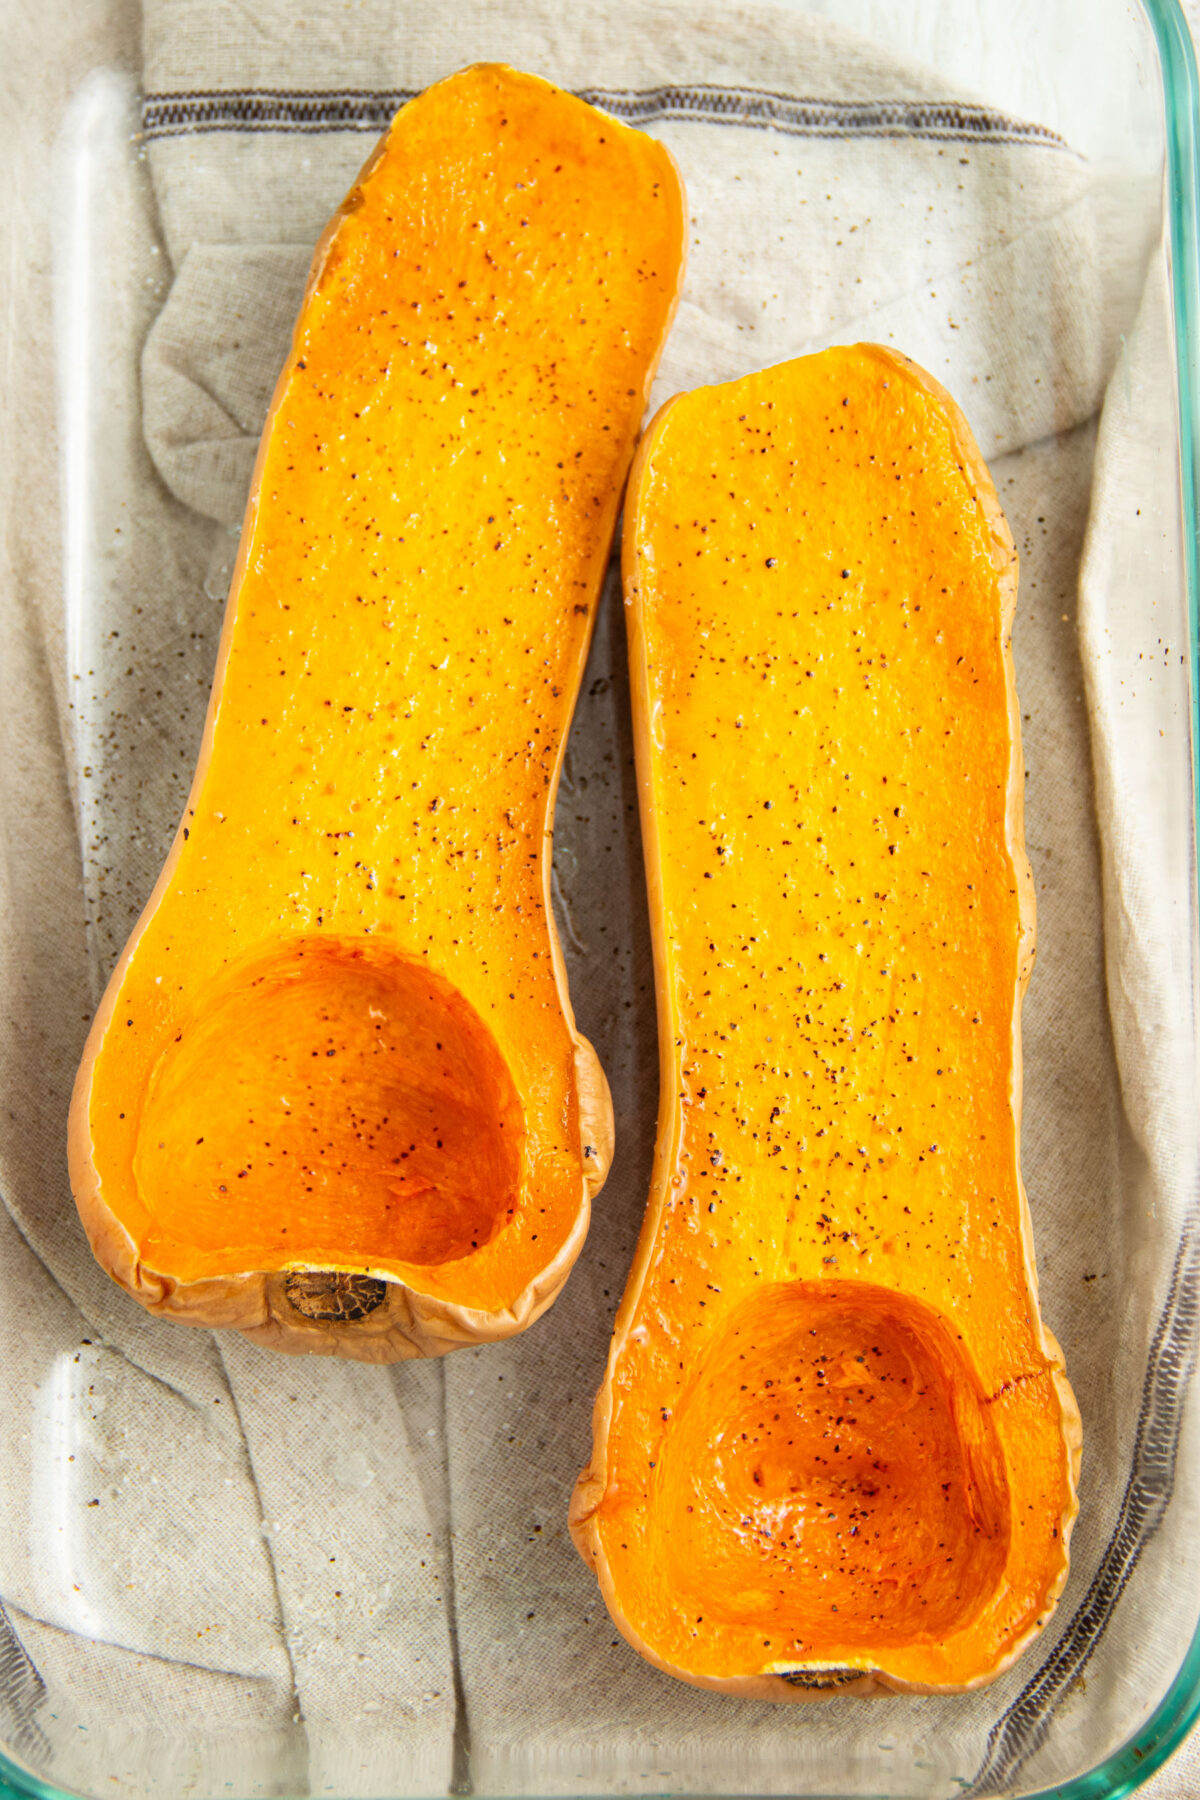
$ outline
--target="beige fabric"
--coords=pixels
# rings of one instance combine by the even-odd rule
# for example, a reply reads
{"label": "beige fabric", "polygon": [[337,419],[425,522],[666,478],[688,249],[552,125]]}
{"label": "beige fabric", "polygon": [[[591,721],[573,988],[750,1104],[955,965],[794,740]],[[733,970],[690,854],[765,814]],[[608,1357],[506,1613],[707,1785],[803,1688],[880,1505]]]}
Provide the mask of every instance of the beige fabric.
{"label": "beige fabric", "polygon": [[[1200,1732],[1193,1732],[1175,1754],[1141,1791],[1146,1800],[1200,1800]],[[1154,411],[1146,416],[1163,422],[1173,409],[1169,398],[1171,378],[1159,356],[1153,375],[1142,376],[1142,380],[1153,379],[1156,390]],[[1200,0],[1182,0],[1182,6],[1194,44],[1200,34]],[[1166,299],[1160,286],[1148,302],[1165,311]],[[1143,417],[1137,440],[1139,454],[1144,454],[1147,417]],[[1118,423],[1114,420],[1110,430],[1114,437],[1130,423],[1127,412]],[[1097,533],[1092,549],[1093,558],[1103,553],[1103,541]],[[1132,381],[1119,390],[1128,401],[1136,390]]]}
{"label": "beige fabric", "polygon": [[[189,777],[254,448],[316,236],[370,147],[370,133],[232,132],[157,138],[129,157],[138,91],[411,89],[479,56],[505,57],[573,86],[638,87],[703,80],[827,100],[955,100],[940,77],[770,0],[720,10],[661,0],[580,15],[549,0],[465,0],[446,10],[407,0],[317,0],[299,16],[279,0],[145,0],[141,47],[121,15],[49,71],[26,44],[45,90],[12,98],[26,147],[15,208],[27,264],[3,449],[10,529],[3,543],[0,937],[6,1007],[0,1022],[0,1344],[15,1399],[3,1422],[0,1597],[61,1718],[44,1731],[53,1779],[120,1792],[252,1790],[366,1794],[441,1792],[465,1763],[479,1792],[738,1791],[959,1791],[986,1759],[988,1731],[1068,1629],[1110,1541],[1129,1469],[1149,1340],[1163,1305],[1169,1256],[1146,1257],[1153,1230],[1173,1242],[1192,1174],[1185,1102],[1146,1082],[1184,965],[1160,900],[1145,755],[1126,770],[1119,668],[1098,685],[1101,654],[1145,651],[1111,596],[1131,592],[1125,515],[1162,488],[1167,435],[1150,431],[1142,460],[1122,461],[1131,416],[1162,417],[1162,292],[1134,319],[1159,207],[1045,142],[801,136],[691,120],[652,123],[680,160],[691,200],[689,279],[655,397],[831,342],[871,336],[915,354],[962,400],[992,467],[1024,561],[1016,646],[1028,766],[1028,834],[1039,897],[1040,959],[1026,1008],[1025,1172],[1035,1214],[1044,1300],[1084,1406],[1087,1462],[1072,1584],[1045,1643],[986,1695],[812,1710],[754,1707],[687,1690],[648,1669],[618,1638],[564,1531],[567,1494],[588,1449],[588,1416],[647,1188],[657,1067],[618,597],[604,607],[559,797],[555,888],[577,1014],[608,1068],[617,1109],[618,1155],[581,1262],[553,1312],[521,1341],[393,1372],[286,1363],[245,1344],[150,1322],[97,1272],[78,1231],[61,1167],[66,1098],[90,1008],[155,875]],[[1176,1573],[1193,1521],[1176,1507],[1145,1553],[1102,1643],[1020,1782],[1049,1784],[1140,1694],[1158,1694],[1196,1615]],[[63,118],[55,212],[40,207],[53,152],[27,118]],[[1085,691],[1101,735],[1105,914]],[[1095,494],[1084,595],[1089,688],[1075,630],[1080,556]],[[1100,440],[1105,455],[1094,487],[1098,415],[1124,337],[1130,343]],[[162,1765],[137,1740],[145,1720],[192,1761]],[[1176,701],[1156,687],[1141,725],[1151,735]],[[81,1723],[105,1745],[92,1764],[73,1746]],[[1170,586],[1148,550],[1137,590]],[[1143,996],[1168,967],[1172,981],[1147,1014]],[[61,1516],[68,1553],[47,1547]]]}

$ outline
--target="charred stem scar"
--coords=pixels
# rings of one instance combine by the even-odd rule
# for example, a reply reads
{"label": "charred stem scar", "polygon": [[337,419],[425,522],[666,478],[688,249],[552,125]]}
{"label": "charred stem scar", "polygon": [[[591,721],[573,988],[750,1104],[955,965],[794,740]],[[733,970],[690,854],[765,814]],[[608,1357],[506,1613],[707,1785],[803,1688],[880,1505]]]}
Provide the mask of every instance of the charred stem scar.
{"label": "charred stem scar", "polygon": [[298,1313],[310,1320],[329,1322],[353,1321],[366,1317],[386,1301],[387,1284],[382,1280],[365,1275],[335,1271],[294,1271],[285,1277],[284,1287],[288,1300]]}

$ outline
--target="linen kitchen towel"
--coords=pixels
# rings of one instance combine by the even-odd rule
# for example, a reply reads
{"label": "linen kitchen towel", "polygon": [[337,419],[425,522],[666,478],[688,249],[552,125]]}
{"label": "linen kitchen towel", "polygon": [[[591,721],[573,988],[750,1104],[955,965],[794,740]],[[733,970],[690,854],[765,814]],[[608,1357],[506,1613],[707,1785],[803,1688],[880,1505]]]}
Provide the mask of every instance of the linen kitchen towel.
{"label": "linen kitchen towel", "polygon": [[[1179,817],[1145,808],[1152,734],[1187,728],[1176,663],[1143,698],[1132,767],[1121,683],[1146,645],[1122,574],[1126,515],[1162,489],[1162,435],[1134,446],[1139,397],[1164,384],[1162,293],[1144,287],[1158,190],[1139,209],[1049,129],[1005,114],[879,44],[770,0],[720,9],[656,0],[570,12],[549,0],[430,8],[408,0],[314,0],[301,17],[281,0],[144,0],[140,42],[121,25],[101,76],[58,81],[64,199],[52,222],[55,308],[27,296],[31,366],[16,383],[63,469],[13,466],[4,625],[5,1016],[0,1025],[1,1312],[13,1399],[5,1418],[6,1559],[0,1569],[0,1700],[16,1750],[53,1780],[91,1787],[101,1766],[123,1793],[161,1791],[164,1767],[194,1791],[351,1794],[645,1791],[804,1792],[835,1764],[855,1792],[887,1791],[903,1769],[944,1794],[1054,1781],[1073,1729],[1125,1683],[1159,1680],[1142,1624],[1153,1613],[1158,1644],[1186,1641],[1195,1610],[1172,1590],[1172,1544],[1196,1524],[1166,1501],[1192,1335],[1194,1159],[1173,1018],[1192,948],[1142,875]],[[1061,1338],[1085,1418],[1085,1473],[1071,1582],[1046,1637],[999,1684],[979,1695],[786,1710],[695,1692],[648,1668],[618,1637],[564,1530],[568,1492],[588,1452],[590,1409],[648,1187],[657,1062],[618,589],[610,582],[566,762],[556,818],[555,894],[574,1003],[614,1088],[618,1153],[580,1263],[552,1312],[522,1339],[392,1371],[277,1359],[241,1341],[153,1322],[98,1274],[76,1223],[62,1164],[66,1100],[90,1010],[156,875],[189,782],[255,448],[317,236],[401,100],[468,61],[514,62],[570,87],[668,142],[688,184],[688,280],[653,398],[836,342],[873,337],[922,361],[962,403],[991,466],[1023,559],[1015,645],[1027,765],[1027,833],[1039,896],[1039,962],[1025,1006],[1025,1148],[1046,1319]],[[1131,1206],[1143,1208],[1168,1250],[1143,1259]],[[1144,527],[1147,559],[1165,534],[1158,514]]]}

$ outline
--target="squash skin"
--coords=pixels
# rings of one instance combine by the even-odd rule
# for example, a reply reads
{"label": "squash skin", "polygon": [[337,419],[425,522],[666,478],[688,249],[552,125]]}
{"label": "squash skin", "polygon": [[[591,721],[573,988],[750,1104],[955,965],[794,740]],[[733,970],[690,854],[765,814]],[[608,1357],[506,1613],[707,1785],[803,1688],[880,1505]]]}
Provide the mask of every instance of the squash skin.
{"label": "squash skin", "polygon": [[[851,350],[835,350],[718,388],[678,397],[663,407],[644,438],[630,478],[623,549],[639,789],[659,1011],[660,1071],[660,1114],[650,1198],[633,1266],[615,1324],[606,1373],[594,1409],[592,1454],[571,1498],[570,1525],[577,1548],[596,1574],[613,1620],[633,1647],[657,1668],[693,1685],[750,1698],[794,1702],[824,1699],[834,1694],[873,1695],[903,1692],[956,1692],[981,1687],[1009,1668],[1047,1621],[1067,1577],[1069,1539],[1076,1512],[1081,1440],[1080,1414],[1064,1372],[1060,1347],[1039,1316],[1030,1212],[1016,1161],[1021,1109],[1020,1007],[1033,962],[1035,930],[1033,880],[1024,848],[1023,821],[1024,772],[1020,744],[1020,725],[1010,640],[1017,595],[1017,553],[986,468],[962,414],[941,386],[916,365],[881,346],[861,345]],[[697,1184],[687,1165],[686,1147],[697,1148],[690,1115],[699,1110],[696,1068],[715,1066],[688,1042],[689,1025],[696,1034],[696,1004],[688,1014],[688,979],[697,973],[671,941],[673,930],[686,935],[689,923],[681,911],[679,881],[671,887],[667,858],[680,852],[671,832],[673,809],[689,809],[689,799],[669,783],[678,778],[681,761],[669,762],[670,725],[662,722],[676,695],[660,665],[670,659],[668,623],[655,639],[652,612],[661,596],[669,606],[673,568],[663,557],[664,538],[673,545],[663,521],[702,519],[721,504],[697,481],[658,509],[658,484],[670,491],[673,445],[719,438],[739,416],[768,423],[762,408],[776,406],[784,414],[798,393],[800,405],[815,405],[812,390],[827,398],[845,391],[847,407],[875,402],[890,383],[908,397],[895,405],[941,421],[949,446],[947,454],[962,474],[979,521],[995,588],[997,644],[1008,752],[1004,770],[1003,841],[1011,879],[1012,994],[1007,1043],[998,1038],[997,1055],[1008,1049],[1007,1091],[1013,1163],[1006,1195],[1019,1293],[1012,1295],[1015,1310],[1023,1311],[1031,1367],[1016,1370],[992,1392],[976,1380],[981,1409],[1002,1419],[994,1434],[1005,1459],[1010,1496],[1009,1519],[996,1522],[1010,1548],[1010,1561],[991,1598],[984,1596],[973,1613],[968,1603],[959,1632],[942,1629],[939,1640],[896,1652],[872,1644],[868,1633],[831,1642],[830,1631],[814,1626],[813,1647],[788,1653],[779,1636],[795,1629],[799,1645],[808,1637],[808,1622],[780,1607],[781,1624],[766,1608],[752,1635],[754,1647],[770,1636],[770,1648],[746,1650],[745,1636],[727,1651],[719,1611],[723,1598],[720,1580],[707,1572],[697,1575],[691,1598],[707,1617],[706,1630],[681,1635],[682,1603],[653,1572],[669,1554],[687,1571],[703,1560],[704,1546],[696,1539],[682,1552],[671,1551],[671,1540],[686,1522],[678,1512],[668,1514],[661,1469],[668,1464],[678,1405],[682,1417],[688,1397],[703,1393],[715,1456],[728,1437],[712,1397],[719,1390],[703,1386],[706,1370],[722,1340],[720,1319],[709,1332],[687,1324],[683,1310],[699,1287],[688,1291],[689,1252],[671,1248],[679,1238],[700,1245],[689,1260],[716,1285],[733,1287],[735,1299],[705,1300],[706,1305],[733,1310],[745,1288],[734,1270],[732,1250],[726,1264],[703,1238],[704,1218],[686,1214],[687,1188]],[[788,1269],[773,1268],[770,1226],[764,1219],[765,1248],[755,1269],[790,1304],[836,1294],[860,1279],[858,1269],[848,1281],[843,1268],[827,1268],[836,1259],[806,1257],[793,1239]],[[988,1612],[1001,1616],[1014,1573],[1021,1575],[1020,1532],[1013,1524],[1016,1505],[1030,1496],[1015,1479],[1032,1444],[1036,1474],[1047,1490],[1041,1515],[1048,1542],[1035,1553],[1015,1616],[997,1618],[989,1635]],[[787,562],[787,526],[778,520],[763,531],[762,548],[779,554],[744,570],[748,609],[768,591],[773,577],[756,571]],[[835,398],[824,415],[796,411],[795,438],[780,447],[783,465],[805,432],[822,433],[833,414]],[[695,810],[725,820],[703,767],[696,779]],[[895,1282],[894,1263],[888,1274],[907,1307],[916,1302],[903,1291],[927,1283],[927,1270],[913,1261],[906,1282]],[[718,448],[711,464],[718,471],[712,494],[738,488],[732,463],[722,468]],[[722,1134],[717,1114],[717,1152],[728,1165],[747,1145]],[[881,1276],[866,1262],[859,1291],[864,1309]],[[795,1061],[802,1037],[783,1041],[777,1035],[775,1055]],[[679,1283],[677,1300],[663,1300],[662,1271],[669,1268]],[[746,536],[723,540],[717,525],[714,554],[741,548]],[[802,680],[784,689],[779,705],[806,698]],[[681,570],[690,566],[691,546],[685,534],[679,537]],[[746,726],[755,727],[745,686],[738,686],[734,703],[747,703]],[[786,465],[777,469],[779,495],[789,498]],[[689,1488],[695,1508],[707,1497],[699,1479]],[[804,1091],[798,1098],[799,1130],[809,1121]],[[723,938],[707,947],[716,959],[730,948]],[[836,1592],[837,1571],[825,1567],[829,1596]],[[766,636],[772,649],[791,650],[785,626],[781,643]],[[685,573],[676,577],[685,609],[689,592]],[[666,806],[656,797],[658,776],[671,795]],[[748,1230],[732,1239],[743,1253],[750,1240]],[[688,671],[698,664],[681,650],[681,666]],[[747,1032],[755,1029],[752,1016],[737,1021]],[[628,1405],[633,1424],[622,1427],[622,1410]],[[755,489],[745,503],[752,508],[763,495]],[[705,934],[723,932],[723,923],[705,926]],[[700,1459],[695,1443],[687,1445],[693,1464]],[[796,509],[807,497],[797,483]],[[960,1321],[945,1312],[941,1315],[952,1328]],[[716,879],[731,880],[725,863]],[[833,432],[844,417],[839,411],[829,429]],[[839,547],[835,560],[853,558]],[[736,851],[736,834],[731,826],[728,839]],[[731,755],[727,734],[722,737],[726,756]],[[675,747],[681,753],[687,741],[681,735]],[[831,745],[831,754],[846,747],[840,742]],[[698,893],[694,903],[701,909],[705,897]],[[874,446],[889,455],[892,444]],[[775,1552],[763,1552],[764,1568]],[[737,1102],[749,1114],[751,1101]],[[745,1584],[747,1564],[738,1565]],[[802,861],[794,856],[788,872]],[[745,1062],[733,1065],[745,1075]],[[651,668],[656,651],[660,667]],[[678,1206],[672,1195],[681,1187]],[[675,1366],[688,1372],[675,1377]]]}
{"label": "squash skin", "polygon": [[[477,65],[433,87],[403,109],[372,154],[354,187],[317,246],[288,361],[280,377],[261,443],[227,609],[204,736],[188,805],[157,885],[111,979],[88,1040],[74,1091],[69,1128],[69,1155],[73,1192],[94,1253],[107,1272],[148,1310],[183,1323],[236,1330],[269,1347],[291,1353],[335,1354],[375,1363],[444,1352],[457,1346],[504,1338],[524,1329],[552,1304],[586,1237],[591,1197],[603,1183],[612,1152],[612,1116],[607,1084],[592,1047],[575,1028],[559,941],[550,904],[550,824],[570,719],[582,674],[624,478],[657,362],[674,314],[684,269],[684,201],[678,172],[665,149],[539,80],[498,65]],[[204,1017],[204,982],[198,977],[177,1007],[151,1021],[140,1065],[113,1068],[125,1051],[118,1021],[134,999],[144,1002],[155,971],[171,970],[163,951],[164,916],[185,912],[207,877],[197,878],[198,839],[207,831],[203,856],[214,858],[220,878],[243,879],[231,854],[222,870],[220,845],[213,847],[212,821],[232,787],[228,754],[223,772],[217,769],[223,742],[246,712],[246,679],[237,687],[238,666],[255,654],[248,623],[238,630],[242,614],[275,598],[259,577],[273,550],[269,537],[284,504],[278,480],[282,434],[302,412],[296,396],[320,347],[319,328],[362,270],[347,258],[373,254],[371,243],[363,251],[363,220],[415,190],[418,205],[411,217],[399,216],[397,251],[428,315],[447,295],[439,287],[437,215],[433,213],[433,258],[422,290],[419,229],[430,222],[429,195],[437,202],[437,174],[411,164],[429,142],[448,159],[443,288],[458,276],[457,291],[493,278],[492,311],[483,295],[471,322],[479,329],[456,342],[450,306],[434,326],[442,340],[441,370],[457,355],[460,374],[470,365],[473,345],[495,342],[510,328],[510,313],[535,350],[555,347],[552,332],[539,339],[538,306],[554,295],[555,244],[566,242],[567,287],[577,278],[585,299],[598,296],[613,316],[593,317],[590,334],[578,329],[571,348],[585,367],[593,356],[610,385],[588,395],[569,374],[554,382],[545,414],[536,421],[568,455],[566,441],[578,447],[579,469],[558,477],[553,495],[541,467],[550,453],[545,444],[529,453],[528,470],[533,498],[551,508],[521,535],[520,508],[506,521],[520,544],[547,536],[546,560],[556,555],[565,572],[549,578],[558,598],[526,621],[515,615],[517,631],[526,626],[496,677],[493,710],[502,707],[503,674],[519,677],[522,657],[544,642],[545,667],[552,668],[539,695],[531,687],[510,705],[507,722],[543,734],[540,758],[527,755],[506,793],[513,805],[479,826],[472,845],[483,846],[491,829],[523,853],[530,867],[513,879],[501,869],[503,846],[496,852],[495,873],[506,917],[514,917],[526,964],[540,984],[527,995],[516,981],[506,1001],[498,991],[511,985],[500,970],[488,989],[471,964],[466,901],[446,876],[448,902],[441,920],[404,909],[399,878],[376,900],[374,872],[353,916],[326,920],[310,907],[307,914],[283,881],[284,906],[246,896],[246,917],[233,913],[234,926],[249,925],[235,949],[200,946],[210,980],[225,981],[254,955],[295,946],[298,935],[287,913],[301,915],[307,944],[323,935],[331,955],[349,968],[391,952],[405,981],[421,975],[423,957],[432,965],[430,976],[450,996],[473,983],[473,995],[463,997],[465,1043],[476,1042],[483,1057],[524,1063],[514,1078],[520,1107],[521,1185],[519,1194],[485,1226],[493,1235],[474,1252],[440,1266],[430,1261],[416,1265],[361,1242],[344,1251],[327,1230],[324,1254],[291,1256],[283,1239],[267,1254],[261,1247],[238,1267],[231,1252],[222,1267],[204,1268],[203,1257],[162,1255],[162,1244],[147,1246],[147,1211],[138,1195],[134,1164],[138,1126],[118,1123],[143,1111],[154,1082],[161,1088],[172,1042]],[[287,1274],[314,1268],[374,1277],[384,1283],[384,1301],[356,1319],[307,1318],[287,1299]],[[559,155],[570,186],[559,217],[535,195],[518,209],[530,216],[517,220],[463,186],[462,167],[470,174],[471,153],[490,179],[533,171],[544,183],[549,157]],[[388,794],[393,810],[373,841],[376,852],[402,848],[402,833],[428,831],[427,811],[446,805],[452,835],[455,803],[468,812],[484,776],[468,791],[455,791],[456,764],[448,757],[422,785],[409,814]],[[610,188],[618,206],[636,198],[639,221],[629,238],[628,267],[605,274],[603,195]],[[354,837],[351,820],[320,816],[320,802],[313,802],[310,838]],[[474,477],[482,503],[497,468],[487,465],[489,423],[486,413],[474,439],[485,473]],[[571,208],[579,209],[582,197],[587,209],[600,205],[598,231],[570,238]],[[341,628],[354,629],[349,590],[372,573],[361,564],[344,577]],[[434,372],[435,347],[424,343],[409,350],[412,378]],[[521,319],[523,269],[549,270]],[[481,606],[488,591],[506,598],[512,589],[492,569],[477,576]],[[510,453],[522,415],[496,415],[496,428]],[[554,1229],[543,1228],[544,1251],[531,1249],[530,1221],[548,1212]],[[455,245],[452,228],[477,229],[484,248],[471,262],[475,239]],[[535,226],[530,236],[497,246],[501,226]],[[405,597],[410,608],[426,601],[410,569]],[[551,1069],[544,1083],[531,1090],[529,1069],[541,1060]],[[211,935],[222,925],[219,895],[204,916]],[[486,859],[486,850],[461,842],[454,846],[464,868],[467,855]],[[405,361],[396,324],[389,349],[405,375]],[[448,940],[451,928],[460,931],[465,944],[456,964]],[[496,951],[495,931],[482,937],[476,960]],[[469,201],[481,218],[476,228],[457,218]],[[368,788],[359,790],[355,804],[366,806],[384,797]],[[390,439],[391,459],[406,448],[402,429]],[[402,604],[383,629],[407,625]],[[357,1040],[345,1044],[361,1059],[365,1044],[360,1028]],[[419,634],[420,620],[409,611],[408,633]],[[547,1167],[556,1186],[548,1198],[543,1181]],[[329,369],[338,376],[345,360],[332,355]],[[611,386],[616,366],[624,382],[619,390]],[[369,486],[363,497],[369,509],[377,493]],[[499,375],[481,351],[486,375]],[[302,693],[299,676],[283,685]],[[281,789],[284,812],[292,810],[287,791]],[[448,388],[463,387],[452,369]],[[527,709],[531,700],[541,705],[531,720]],[[377,309],[386,294],[367,295]],[[368,307],[367,328],[380,324]],[[475,411],[462,399],[464,421]],[[315,829],[333,823],[346,827],[339,831]],[[354,433],[348,410],[340,422]],[[452,457],[444,481],[455,480]],[[567,398],[554,412],[560,386]],[[226,785],[213,792],[217,776]],[[463,543],[464,557],[476,548]],[[260,710],[252,692],[251,711]]]}

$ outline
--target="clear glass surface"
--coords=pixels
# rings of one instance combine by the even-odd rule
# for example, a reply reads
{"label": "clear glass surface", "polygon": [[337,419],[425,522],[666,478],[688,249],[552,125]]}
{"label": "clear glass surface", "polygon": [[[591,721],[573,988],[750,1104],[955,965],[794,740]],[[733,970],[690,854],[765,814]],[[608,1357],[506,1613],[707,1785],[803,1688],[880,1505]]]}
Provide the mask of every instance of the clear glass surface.
{"label": "clear glass surface", "polygon": [[[1200,1330],[1200,1193],[1170,1210],[1154,1198],[1154,1149],[1139,1136],[1139,1081],[1172,1088],[1198,1133],[1197,884],[1200,343],[1198,100],[1193,44],[1175,0],[1026,0],[901,6],[880,0],[814,0],[779,13],[820,12],[944,76],[948,90],[1059,133],[1107,183],[1114,243],[1144,243],[1148,289],[1161,271],[1162,305],[1133,308],[1121,342],[1129,367],[1165,370],[1167,400],[1143,446],[1128,517],[1076,549],[1118,585],[1102,614],[1108,688],[1138,684],[1150,644],[1176,647],[1146,710],[1114,715],[1125,805],[1162,821],[1157,858],[1137,873],[1166,906],[1163,940],[1146,941],[1147,968],[1176,994],[1175,1034],[1142,1047],[1171,1066],[1138,1069],[1118,1028],[1111,1184],[1087,1229],[1112,1235],[1106,1288],[1066,1229],[1038,1233],[1042,1302],[1085,1400],[1085,1466],[1077,1560],[1053,1625],[1014,1670],[981,1694],[769,1710],[677,1689],[619,1644],[606,1665],[590,1662],[592,1639],[617,1637],[565,1539],[565,1482],[587,1456],[587,1412],[632,1243],[653,1135],[653,1073],[613,1021],[649,1004],[645,917],[632,816],[623,633],[612,582],[584,687],[556,827],[556,896],[581,1024],[620,1064],[617,1126],[631,1145],[616,1217],[599,1218],[572,1284],[593,1306],[589,1392],[554,1391],[555,1337],[575,1315],[554,1308],[528,1344],[457,1354],[454,1370],[368,1371],[402,1411],[433,1532],[451,1626],[444,1754],[430,1761],[398,1718],[369,1704],[355,1720],[256,1722],[257,1625],[239,1621],[237,1569],[231,1570],[220,1700],[207,1685],[189,1735],[156,1716],[152,1659],[91,1674],[86,1653],[129,1638],[123,1553],[104,1565],[86,1507],[124,1508],[131,1564],[143,1540],[169,1561],[173,1532],[193,1540],[220,1516],[203,1499],[179,1516],[180,1478],[106,1435],[102,1417],[118,1353],[101,1340],[57,1353],[0,1412],[0,1458],[30,1473],[0,1518],[0,1592],[35,1540],[46,1604],[27,1638],[0,1607],[0,1792],[175,1795],[496,1793],[978,1796],[1054,1794],[1096,1800],[1128,1794],[1162,1764],[1200,1715],[1200,1425],[1191,1382]],[[72,709],[67,754],[75,771],[92,990],[97,992],[166,847],[194,756],[237,528],[204,526],[160,505],[173,650],[152,664],[159,691],[138,711],[118,686],[149,671],[111,642],[123,566],[114,543],[150,493],[135,369],[171,285],[152,207],[138,83],[126,67],[97,61],[55,120],[52,303],[63,672],[68,692],[105,671],[106,702]],[[1035,974],[1027,1023],[1027,1151],[1049,1171],[1091,1049],[1062,1043]],[[477,1461],[501,1481],[490,1537],[464,1475],[468,1383],[510,1379],[514,1392],[495,1401],[495,1456]],[[1042,955],[1054,966],[1056,823],[1037,815],[1039,762],[1058,753],[1035,717],[1026,730],[1034,872],[1046,886]],[[340,1444],[331,1465],[344,1521],[382,1504],[367,1442]],[[1002,495],[1020,546],[1041,522],[1033,444]],[[1096,785],[1080,788],[1078,828],[1111,842],[1110,785],[1098,750]],[[379,1630],[404,1634],[406,1599],[390,1567],[375,1568]],[[1099,693],[1095,635],[1059,664],[1061,681]],[[294,1668],[322,1651],[293,1625],[282,1635]],[[552,1569],[527,1620],[523,1586],[535,1559]],[[541,1619],[544,1605],[585,1615],[576,1637]],[[254,1529],[270,1549],[286,1527],[266,1502]],[[107,821],[134,820],[120,861],[107,851]],[[864,136],[857,177],[869,196],[879,148]],[[1114,981],[1114,942],[1096,942],[1095,982]],[[1149,548],[1139,520],[1152,494],[1159,528]],[[1088,1326],[1081,1281],[1110,1325]],[[622,940],[602,970],[596,946],[610,930]],[[273,1423],[281,1441],[296,1428],[284,1404]],[[22,356],[8,312],[6,356]],[[1092,457],[1096,427],[1086,427],[1078,454]],[[481,1649],[478,1616],[496,1621]]]}

